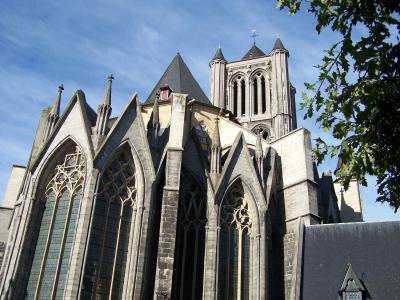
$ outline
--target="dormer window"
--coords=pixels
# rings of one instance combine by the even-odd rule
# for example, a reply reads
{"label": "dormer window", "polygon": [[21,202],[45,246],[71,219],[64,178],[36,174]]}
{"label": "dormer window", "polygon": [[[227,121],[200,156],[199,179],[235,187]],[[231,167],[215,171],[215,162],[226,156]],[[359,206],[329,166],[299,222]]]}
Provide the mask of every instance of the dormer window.
{"label": "dormer window", "polygon": [[365,291],[365,289],[362,283],[358,278],[351,266],[351,264],[348,264],[347,270],[341,287],[339,290],[339,294],[341,295],[343,300],[364,300],[363,295]]}
{"label": "dormer window", "polygon": [[346,292],[343,294],[345,294],[343,299],[346,300],[362,300],[362,296],[361,292]]}
{"label": "dormer window", "polygon": [[168,85],[166,85],[160,88],[160,97],[159,95],[160,100],[165,100],[169,99],[170,95],[172,91]]}

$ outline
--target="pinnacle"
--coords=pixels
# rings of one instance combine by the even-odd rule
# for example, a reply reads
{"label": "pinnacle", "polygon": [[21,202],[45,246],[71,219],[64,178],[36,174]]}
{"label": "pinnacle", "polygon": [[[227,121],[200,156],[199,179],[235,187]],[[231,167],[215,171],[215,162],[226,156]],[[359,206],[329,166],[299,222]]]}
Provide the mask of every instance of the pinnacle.
{"label": "pinnacle", "polygon": [[112,85],[112,81],[114,78],[112,74],[110,74],[107,79],[108,79],[106,91],[103,102],[104,106],[105,105],[111,106],[111,95]]}
{"label": "pinnacle", "polygon": [[52,115],[59,116],[60,110],[61,95],[63,90],[64,90],[63,84],[61,84],[58,88],[58,94],[55,99],[54,102],[53,106],[50,113]]}

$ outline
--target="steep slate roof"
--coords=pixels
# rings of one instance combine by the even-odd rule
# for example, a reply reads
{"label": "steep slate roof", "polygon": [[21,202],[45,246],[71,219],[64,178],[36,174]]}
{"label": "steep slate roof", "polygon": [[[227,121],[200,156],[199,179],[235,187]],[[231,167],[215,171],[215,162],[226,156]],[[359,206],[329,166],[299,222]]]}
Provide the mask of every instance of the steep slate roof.
{"label": "steep slate roof", "polygon": [[212,60],[218,60],[218,59],[226,61],[222,52],[221,46],[220,48],[219,46]]}
{"label": "steep slate roof", "polygon": [[367,299],[400,299],[400,221],[393,222],[359,223],[335,224],[306,226],[304,239],[302,281],[302,299],[308,300],[319,299],[338,300],[338,292],[342,285],[349,262],[357,276],[363,284],[367,293]]}
{"label": "steep slate roof", "polygon": [[211,104],[210,100],[207,97],[195,79],[179,53],[178,52],[156,85],[153,89],[150,95],[145,102],[145,104],[153,102],[160,88],[167,85],[171,88],[173,92],[188,94],[190,98],[193,98],[200,102]]}
{"label": "steep slate roof", "polygon": [[276,40],[273,48],[272,51],[275,50],[281,49],[286,50],[286,49],[283,45],[282,40],[281,42],[280,38],[277,38]]}
{"label": "steep slate roof", "polygon": [[242,60],[253,59],[259,57],[266,55],[265,54],[261,49],[257,47],[255,43],[254,43],[252,47],[249,50],[243,57]]}

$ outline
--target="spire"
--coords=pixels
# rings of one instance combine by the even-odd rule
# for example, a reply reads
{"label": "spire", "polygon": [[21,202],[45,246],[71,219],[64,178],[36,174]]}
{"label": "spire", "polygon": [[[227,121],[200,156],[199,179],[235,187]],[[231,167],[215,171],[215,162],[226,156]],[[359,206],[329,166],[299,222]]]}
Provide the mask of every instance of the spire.
{"label": "spire", "polygon": [[50,112],[50,114],[55,116],[59,116],[60,110],[61,95],[63,90],[64,90],[63,84],[61,84],[58,88],[58,94],[55,99],[54,102],[53,106]]}
{"label": "spire", "polygon": [[113,74],[110,74],[107,79],[108,79],[106,91],[103,102],[104,105],[108,105],[111,106],[111,98],[112,80],[114,79]]}
{"label": "spire", "polygon": [[278,36],[276,40],[273,48],[272,51],[277,50],[283,50],[287,51],[288,50],[284,47],[282,42],[280,38]]}
{"label": "spire", "polygon": [[60,109],[61,95],[64,88],[62,84],[58,87],[58,94],[55,99],[52,107],[47,117],[44,131],[42,141],[45,142],[53,131],[54,127],[57,122],[59,118]]}
{"label": "spire", "polygon": [[210,172],[214,181],[216,180],[216,174],[220,174],[221,170],[221,145],[219,127],[218,123],[220,118],[216,117],[215,120],[215,124],[212,141],[211,148],[211,161]]}
{"label": "spire", "polygon": [[217,49],[217,50],[212,60],[221,60],[226,61],[222,52],[222,50],[220,46]]}
{"label": "spire", "polygon": [[[98,135],[102,135],[102,136],[106,135],[108,129],[107,124],[108,126],[108,121],[111,114],[112,109],[111,104],[111,91],[112,81],[114,78],[112,74],[106,79],[108,79],[106,91],[105,96],[103,102],[99,105],[97,118],[95,132]],[[100,138],[98,141],[97,140],[99,146],[101,140]]]}

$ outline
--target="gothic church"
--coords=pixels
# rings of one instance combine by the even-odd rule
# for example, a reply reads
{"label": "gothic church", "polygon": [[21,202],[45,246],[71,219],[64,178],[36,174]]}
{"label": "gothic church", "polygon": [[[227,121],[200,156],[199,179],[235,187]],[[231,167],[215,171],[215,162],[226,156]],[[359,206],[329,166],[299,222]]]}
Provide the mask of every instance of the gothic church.
{"label": "gothic church", "polygon": [[228,62],[219,47],[210,63],[210,99],[205,95],[178,52],[146,100],[142,104],[134,94],[118,117],[112,117],[112,75],[108,79],[105,95],[96,112],[87,104],[83,90],[77,90],[61,114],[62,85],[52,106],[42,111],[27,167],[15,166],[3,201],[5,235],[0,288],[0,299],[172,299],[176,300],[313,299],[400,299],[399,256],[395,250],[377,259],[378,254],[389,248],[400,249],[400,222],[364,223],[358,182],[354,181],[345,192],[328,171],[320,176],[312,157],[310,132],[297,126],[294,88],[289,79],[289,52],[278,37],[269,54],[262,51],[255,43],[240,60]]}

